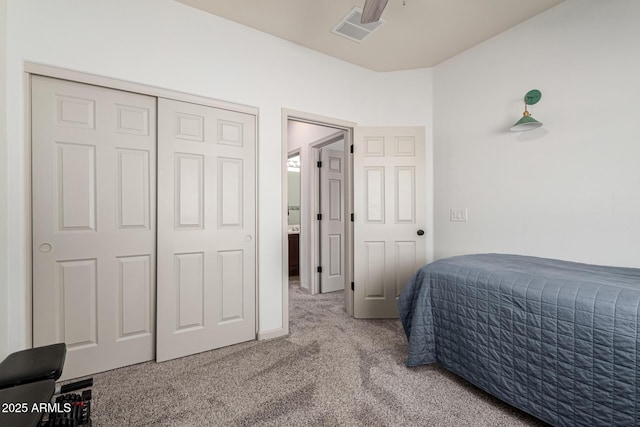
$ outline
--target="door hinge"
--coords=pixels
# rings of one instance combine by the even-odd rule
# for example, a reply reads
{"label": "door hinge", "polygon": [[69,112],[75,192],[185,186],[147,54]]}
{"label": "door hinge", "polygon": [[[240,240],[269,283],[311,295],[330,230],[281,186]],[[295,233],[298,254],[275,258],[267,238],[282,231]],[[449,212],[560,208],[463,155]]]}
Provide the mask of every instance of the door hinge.
{"label": "door hinge", "polygon": [[352,213],[351,212],[350,217],[351,222],[354,222],[354,213]]}
{"label": "door hinge", "polygon": [[318,161],[317,163],[317,167],[320,168],[322,167],[322,161]]}
{"label": "door hinge", "polygon": [[352,280],[351,285],[351,290],[354,291],[354,283]]}
{"label": "door hinge", "polygon": [[354,152],[354,146],[352,143],[350,146],[350,153],[353,154]]}
{"label": "door hinge", "polygon": [[320,273],[322,273],[322,266],[318,266],[317,268],[317,272]]}
{"label": "door hinge", "polygon": [[321,221],[322,219],[322,214],[320,213],[318,214],[317,215],[317,220]]}

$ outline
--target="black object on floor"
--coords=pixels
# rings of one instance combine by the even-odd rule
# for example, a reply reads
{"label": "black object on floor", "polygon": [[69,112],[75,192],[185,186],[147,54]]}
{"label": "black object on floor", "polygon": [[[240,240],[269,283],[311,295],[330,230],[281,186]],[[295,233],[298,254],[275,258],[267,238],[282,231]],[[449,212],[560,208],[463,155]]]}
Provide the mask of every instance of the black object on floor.
{"label": "black object on floor", "polygon": [[35,427],[40,425],[42,414],[39,410],[34,410],[33,404],[49,403],[54,392],[55,384],[55,380],[46,380],[3,389],[0,390],[0,401],[3,407],[0,413],[0,426],[23,427]]}
{"label": "black object on floor", "polygon": [[56,389],[55,382],[61,376],[66,356],[66,344],[60,343],[19,351],[11,354],[0,363],[0,403],[2,407],[0,413],[0,426],[33,427],[59,426],[74,427],[91,427],[90,412],[91,390],[86,390],[79,394],[61,394],[52,404],[51,400],[54,393],[65,393],[93,386],[93,378],[66,384]]}
{"label": "black object on floor", "polygon": [[[49,414],[48,418],[40,424],[41,427],[90,427],[91,423],[90,415],[91,409],[91,390],[86,390],[79,394],[68,394],[59,396],[55,399],[55,403],[64,410]],[[66,409],[70,409],[68,412]]]}
{"label": "black object on floor", "polygon": [[29,349],[12,353],[3,360],[0,364],[0,389],[49,379],[56,380],[61,377],[66,355],[66,346],[63,342],[46,346]]}

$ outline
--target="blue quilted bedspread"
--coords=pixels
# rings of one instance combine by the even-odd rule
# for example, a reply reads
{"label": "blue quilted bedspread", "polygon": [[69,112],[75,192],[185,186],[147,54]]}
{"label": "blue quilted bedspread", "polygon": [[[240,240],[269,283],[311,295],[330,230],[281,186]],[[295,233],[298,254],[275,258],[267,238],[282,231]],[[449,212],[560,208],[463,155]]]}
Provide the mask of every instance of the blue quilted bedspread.
{"label": "blue quilted bedspread", "polygon": [[640,269],[609,267],[514,255],[482,254],[441,259],[420,269],[407,285],[398,302],[400,317],[409,341],[407,366],[438,363],[495,396],[555,426],[640,426],[640,376],[639,349]]}

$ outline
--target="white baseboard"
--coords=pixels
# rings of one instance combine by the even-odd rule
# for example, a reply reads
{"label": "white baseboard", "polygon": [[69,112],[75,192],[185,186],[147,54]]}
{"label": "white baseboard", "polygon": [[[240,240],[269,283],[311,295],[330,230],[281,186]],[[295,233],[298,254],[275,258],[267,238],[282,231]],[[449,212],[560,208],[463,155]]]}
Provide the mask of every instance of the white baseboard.
{"label": "white baseboard", "polygon": [[266,340],[288,335],[288,330],[285,330],[285,328],[278,328],[274,329],[265,331],[259,331],[258,334],[257,339],[260,340]]}

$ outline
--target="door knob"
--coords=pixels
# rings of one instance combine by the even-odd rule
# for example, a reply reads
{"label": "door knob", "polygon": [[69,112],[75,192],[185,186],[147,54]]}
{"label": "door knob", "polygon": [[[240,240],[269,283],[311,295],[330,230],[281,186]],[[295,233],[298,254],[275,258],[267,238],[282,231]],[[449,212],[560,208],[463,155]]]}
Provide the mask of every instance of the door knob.
{"label": "door knob", "polygon": [[417,235],[420,236],[424,235],[425,234],[424,230],[420,229],[417,231]]}

